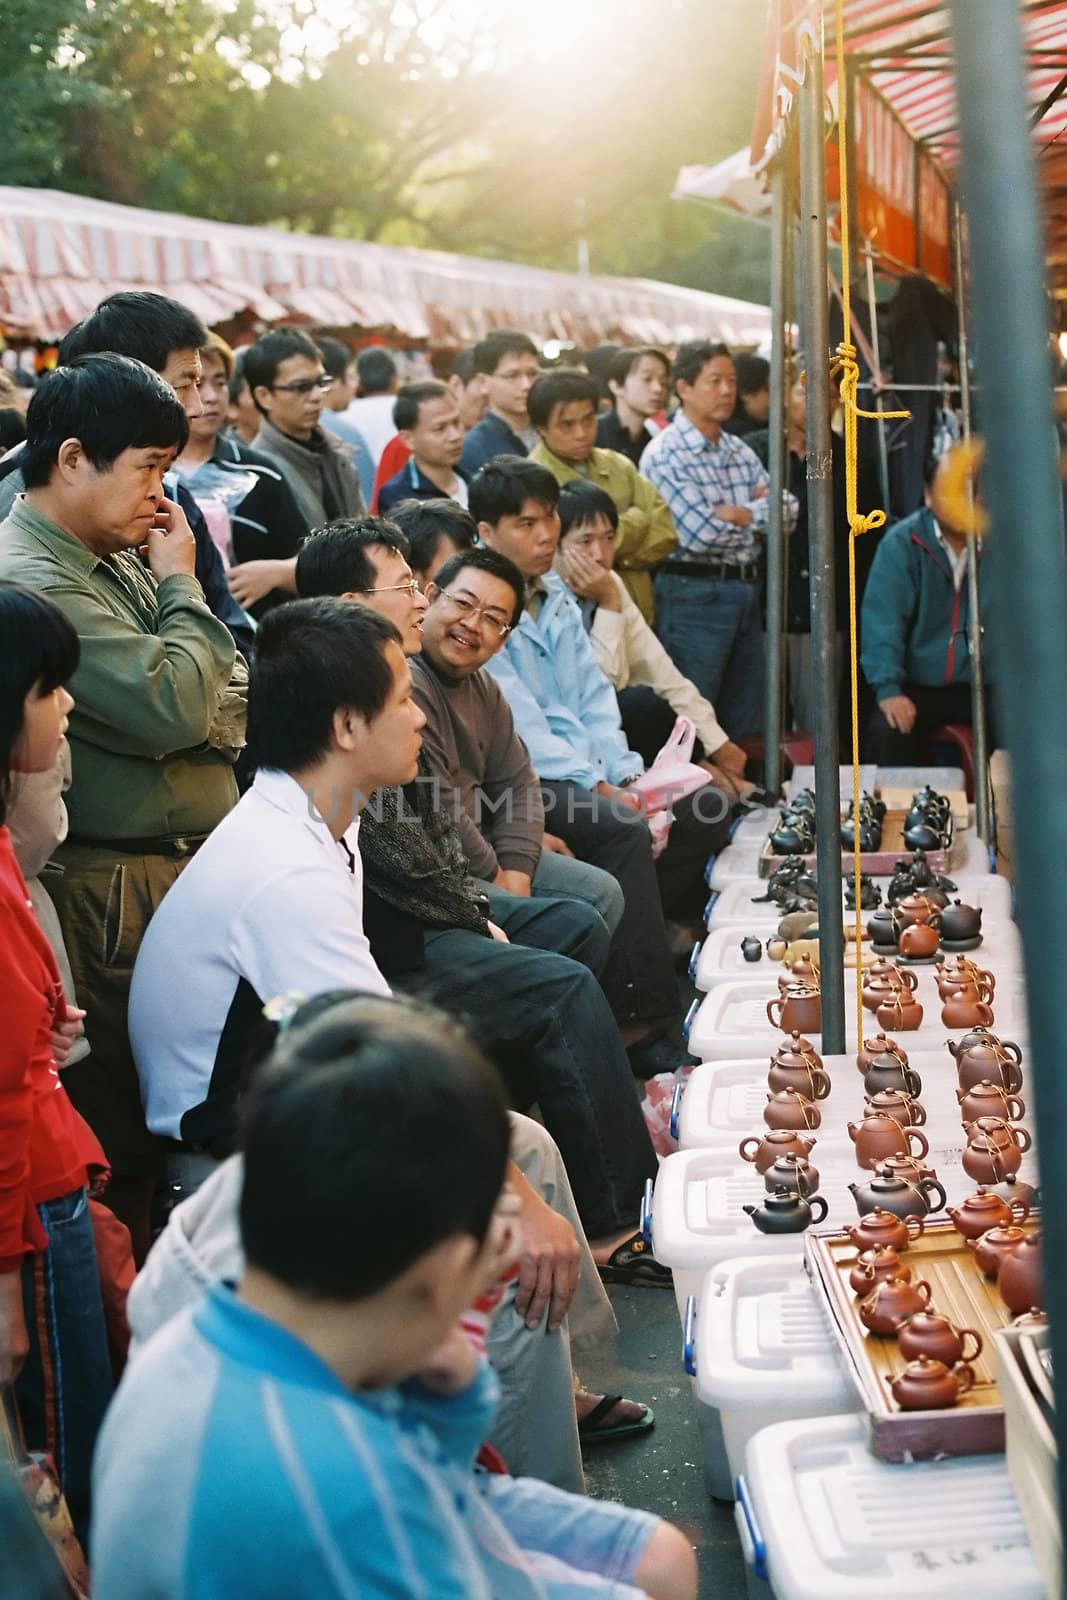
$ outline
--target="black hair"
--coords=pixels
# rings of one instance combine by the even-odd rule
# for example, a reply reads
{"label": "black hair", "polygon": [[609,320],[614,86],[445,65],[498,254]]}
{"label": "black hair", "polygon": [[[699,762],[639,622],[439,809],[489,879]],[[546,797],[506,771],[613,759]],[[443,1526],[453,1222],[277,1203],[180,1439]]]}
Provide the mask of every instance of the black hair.
{"label": "black hair", "polygon": [[17,408],[0,406],[0,456],[24,440],[26,436],[26,426],[23,414]]}
{"label": "black hair", "polygon": [[58,368],[41,382],[30,400],[26,419],[27,439],[19,460],[25,486],[29,491],[48,484],[63,441],[74,438],[80,442],[90,462],[100,472],[107,471],[124,451],[131,448],[183,448],[188,438],[188,419],[175,393],[152,368],[138,360],[109,352],[78,357],[73,363]]}
{"label": "black hair", "polygon": [[561,539],[574,528],[590,521],[598,515],[603,515],[609,520],[613,530],[617,530],[619,523],[619,511],[611,496],[597,484],[577,478],[567,483],[561,491],[558,507],[561,526]]}
{"label": "black hair", "polygon": [[311,532],[298,552],[295,573],[297,593],[302,597],[329,596],[363,592],[373,588],[375,583],[375,568],[367,552],[376,545],[392,549],[408,560],[410,548],[405,533],[387,517],[369,515],[337,519]]}
{"label": "black hair", "polygon": [[427,572],[444,538],[461,550],[472,549],[477,541],[477,525],[470,512],[451,499],[442,497],[425,500],[407,499],[392,506],[389,511],[392,522],[407,538],[409,549],[408,559],[414,571],[420,573]]}
{"label": "black hair", "polygon": [[293,328],[281,328],[268,333],[247,348],[244,360],[244,374],[254,401],[261,414],[266,415],[255,396],[255,389],[260,386],[270,388],[273,384],[280,366],[285,360],[298,355],[315,362],[321,358],[318,346],[305,334]]}
{"label": "black hair", "polygon": [[703,369],[710,361],[719,357],[726,357],[733,361],[733,355],[725,343],[705,339],[687,341],[680,345],[677,350],[671,372],[672,384],[675,388],[680,380],[691,384],[695,382]]}
{"label": "black hair", "polygon": [[462,572],[469,569],[483,571],[509,585],[513,592],[514,600],[510,625],[515,628],[521,617],[526,604],[526,585],[521,571],[509,558],[487,547],[479,546],[472,549],[458,551],[442,564],[433,581],[440,592]]}
{"label": "black hair", "polygon": [[473,348],[473,369],[475,373],[492,375],[506,356],[516,354],[527,354],[539,359],[539,351],[530,336],[517,330],[499,328],[477,342]]}
{"label": "black hair", "polygon": [[477,370],[474,359],[475,346],[469,346],[462,349],[455,354],[451,365],[450,376],[458,377],[465,387],[469,385]]}
{"label": "black hair", "polygon": [[424,379],[403,385],[397,392],[393,410],[393,422],[398,431],[409,430],[417,426],[420,407],[424,402],[444,398],[454,402],[452,392],[444,382],[436,379]]}
{"label": "black hair", "polygon": [[244,1173],[239,1212],[242,1241],[247,1263],[296,1292],[334,1303],[357,1302],[387,1287],[439,1243],[459,1237],[484,1243],[504,1180],[509,1150],[509,1125],[500,1083],[475,1044],[452,1018],[413,1001],[352,994],[324,1008],[315,1001],[311,1021],[298,1012],[251,1088],[243,1116]]}
{"label": "black hair", "polygon": [[228,387],[230,401],[236,403],[240,396],[242,390],[247,386],[248,382],[245,372],[245,360],[249,346],[242,346],[234,351],[233,371],[230,377]]}
{"label": "black hair", "polygon": [[184,306],[168,297],[150,291],[120,291],[104,299],[89,316],[65,335],[58,349],[57,364],[65,367],[81,356],[105,351],[127,356],[143,362],[155,371],[161,372],[172,355],[179,350],[199,350],[207,343],[207,331],[201,320]]}
{"label": "black hair", "polygon": [[770,366],[768,360],[755,354],[740,352],[733,358],[736,372],[738,398],[769,388],[770,378]]}
{"label": "black hair", "polygon": [[4,822],[12,775],[12,755],[23,726],[25,699],[36,686],[44,697],[71,679],[79,663],[80,647],[76,632],[64,613],[40,592],[22,584],[0,578],[0,638],[4,639],[0,656],[0,825]]}
{"label": "black hair", "polygon": [[317,337],[316,342],[326,372],[336,380],[343,380],[355,358],[351,349],[338,340],[328,337]]}
{"label": "black hair", "polygon": [[595,346],[584,352],[584,359],[586,367],[597,383],[601,403],[612,400],[607,382],[611,366],[620,349],[618,342],[605,342]]}
{"label": "black hair", "polygon": [[330,751],[334,713],[349,708],[369,723],[383,711],[393,685],[393,673],[384,648],[389,641],[399,643],[399,635],[391,622],[367,606],[329,597],[292,601],[266,614],[260,624],[250,674],[246,739],[256,766],[292,772],[311,766]]}
{"label": "black hair", "polygon": [[361,395],[368,396],[388,392],[398,376],[398,370],[392,355],[382,347],[369,347],[359,352],[357,358],[357,370]]}
{"label": "black hair", "polygon": [[671,369],[670,359],[662,349],[651,345],[620,348],[611,361],[607,374],[609,381],[621,386],[625,383],[635,365],[644,357],[651,357],[662,363],[666,376],[670,379]]}
{"label": "black hair", "polygon": [[573,369],[561,368],[540,376],[532,385],[527,402],[527,410],[533,427],[542,428],[548,425],[555,407],[578,401],[589,401],[596,412],[600,399],[600,389],[596,379],[590,374]]}
{"label": "black hair", "polygon": [[552,473],[538,463],[522,457],[504,454],[494,458],[483,466],[471,481],[468,491],[468,508],[476,523],[484,522],[494,527],[503,516],[518,516],[529,499],[554,511],[558,502],[560,487]]}
{"label": "black hair", "polygon": [[18,365],[8,374],[14,382],[16,387],[33,390],[37,387],[38,381],[37,375]]}

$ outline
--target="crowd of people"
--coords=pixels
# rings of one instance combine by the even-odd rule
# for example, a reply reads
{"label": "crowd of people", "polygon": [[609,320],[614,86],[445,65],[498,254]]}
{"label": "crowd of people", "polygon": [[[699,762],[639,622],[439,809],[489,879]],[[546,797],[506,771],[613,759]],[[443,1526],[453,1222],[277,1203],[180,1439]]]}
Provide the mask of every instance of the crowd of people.
{"label": "crowd of people", "polygon": [[[605,351],[601,362],[545,370],[529,336],[501,329],[457,356],[450,377],[401,382],[393,355],[281,328],[236,351],[175,301],[142,292],[114,294],[62,341],[55,370],[26,386],[0,471],[0,1384],[12,1386],[28,1445],[49,1452],[101,1596],[349,1595],[694,1596],[694,1555],[682,1533],[646,1513],[583,1499],[582,1446],[647,1431],[654,1418],[641,1402],[583,1390],[571,1354],[614,1330],[605,1282],[672,1287],[635,1222],[656,1158],[640,1103],[640,1079],[681,1067],[679,967],[702,917],[703,871],[741,809],[766,799],[745,774],[763,699],[766,365],[711,341]],[[875,555],[864,610],[864,658],[885,760],[954,712],[967,671],[960,535],[927,508],[889,532]],[[680,730],[694,736],[684,784],[664,802],[649,770]],[[782,500],[785,524],[806,547],[805,483],[795,472]],[[805,397],[792,398],[790,451]]]}

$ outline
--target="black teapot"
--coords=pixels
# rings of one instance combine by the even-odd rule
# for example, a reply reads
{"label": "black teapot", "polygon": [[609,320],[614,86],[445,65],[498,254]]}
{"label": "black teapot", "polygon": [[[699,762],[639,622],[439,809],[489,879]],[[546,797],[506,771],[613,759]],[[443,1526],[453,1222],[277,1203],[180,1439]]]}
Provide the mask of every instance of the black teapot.
{"label": "black teapot", "polygon": [[766,1234],[784,1234],[802,1232],[814,1222],[824,1222],[829,1210],[826,1200],[818,1194],[806,1199],[799,1192],[778,1185],[773,1194],[768,1195],[762,1206],[746,1205],[742,1208],[752,1219],[758,1230]]}
{"label": "black teapot", "polygon": [[946,1195],[942,1186],[935,1177],[908,1179],[895,1175],[886,1168],[878,1168],[867,1184],[848,1184],[861,1217],[878,1208],[904,1219],[913,1216],[923,1217],[944,1207],[946,1203]]}
{"label": "black teapot", "polygon": [[956,942],[969,940],[980,936],[982,924],[982,909],[965,904],[958,899],[943,908],[941,914],[941,936],[943,941]]}

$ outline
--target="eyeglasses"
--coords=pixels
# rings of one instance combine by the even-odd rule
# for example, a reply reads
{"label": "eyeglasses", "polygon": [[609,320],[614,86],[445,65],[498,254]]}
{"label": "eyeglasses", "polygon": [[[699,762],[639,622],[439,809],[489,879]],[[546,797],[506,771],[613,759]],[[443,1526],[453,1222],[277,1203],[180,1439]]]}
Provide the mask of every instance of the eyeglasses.
{"label": "eyeglasses", "polygon": [[412,598],[420,593],[417,581],[413,578],[403,583],[390,586],[384,586],[356,591],[362,594],[369,594],[385,592],[407,592]]}
{"label": "eyeglasses", "polygon": [[284,384],[269,385],[273,392],[288,392],[299,395],[309,395],[313,390],[318,389],[324,392],[331,388],[335,380],[331,375],[324,373],[314,379],[295,380]]}
{"label": "eyeglasses", "polygon": [[458,618],[469,623],[485,624],[493,635],[502,640],[512,631],[512,624],[503,618],[499,612],[490,611],[482,605],[448,591],[440,591],[440,598],[448,601]]}

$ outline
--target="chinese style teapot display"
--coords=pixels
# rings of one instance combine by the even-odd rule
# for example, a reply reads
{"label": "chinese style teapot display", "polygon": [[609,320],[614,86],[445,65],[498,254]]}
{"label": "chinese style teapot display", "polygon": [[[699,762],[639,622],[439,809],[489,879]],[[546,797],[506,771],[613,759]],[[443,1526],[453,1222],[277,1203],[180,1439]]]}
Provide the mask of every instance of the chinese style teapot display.
{"label": "chinese style teapot display", "polygon": [[1029,1205],[1025,1199],[1019,1198],[1009,1202],[989,1189],[981,1186],[964,1198],[958,1207],[948,1208],[947,1215],[963,1238],[968,1241],[975,1241],[994,1228],[1001,1228],[1024,1221],[1029,1214]]}
{"label": "chinese style teapot display", "polygon": [[848,1187],[861,1217],[877,1209],[892,1213],[904,1221],[913,1216],[924,1217],[943,1208],[946,1202],[945,1190],[935,1177],[931,1176],[916,1180],[910,1180],[894,1176],[887,1168],[879,1168],[867,1184],[850,1183]]}

